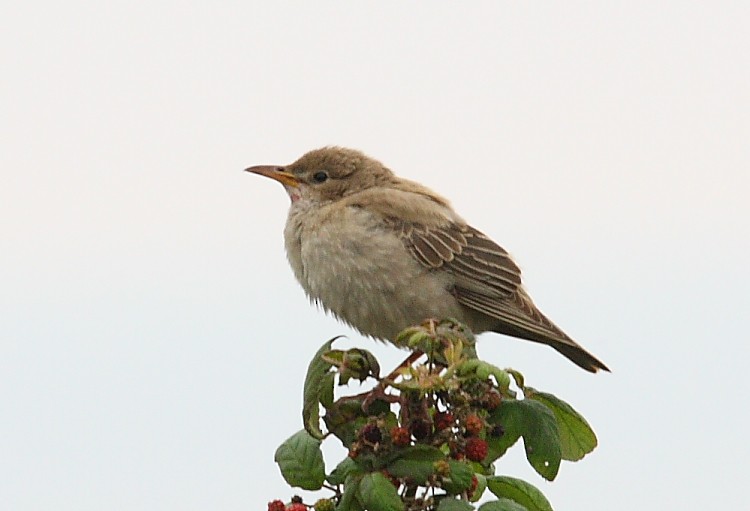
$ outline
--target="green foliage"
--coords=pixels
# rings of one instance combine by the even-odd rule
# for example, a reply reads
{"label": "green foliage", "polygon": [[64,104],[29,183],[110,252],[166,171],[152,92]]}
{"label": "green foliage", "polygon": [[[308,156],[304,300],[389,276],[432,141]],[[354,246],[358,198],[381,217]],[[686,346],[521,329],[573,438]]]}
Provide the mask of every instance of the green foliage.
{"label": "green foliage", "polygon": [[[277,450],[275,458],[288,485],[309,490],[330,489],[338,511],[469,511],[488,489],[496,498],[480,505],[480,511],[547,511],[553,508],[536,487],[516,478],[495,475],[495,463],[522,437],[528,462],[545,479],[551,481],[556,477],[562,460],[579,461],[598,444],[592,428],[572,407],[555,396],[525,386],[523,374],[511,369],[505,370],[476,358],[473,335],[462,325],[452,320],[429,322],[405,330],[397,339],[401,345],[426,352],[426,362],[408,365],[380,380],[377,359],[364,349],[340,350],[332,349],[334,339],[324,344],[310,363],[304,387],[303,430],[290,437]],[[327,436],[335,436],[348,450],[348,456],[326,476],[320,444]],[[379,380],[374,390],[363,394],[335,398],[335,387],[353,379],[364,380],[370,377]],[[321,409],[326,428],[326,434],[320,429]],[[521,393],[520,399],[511,388],[512,380]]]}
{"label": "green foliage", "polygon": [[522,480],[505,476],[495,476],[487,478],[487,483],[488,487],[493,494],[502,499],[508,499],[519,504],[529,511],[553,511],[550,503],[538,489],[532,485]]}
{"label": "green foliage", "polygon": [[321,488],[325,479],[325,468],[319,440],[312,437],[308,432],[301,430],[293,435],[283,443],[277,450],[274,457],[280,468],[285,481],[292,486],[308,490],[317,490]]}
{"label": "green foliage", "polygon": [[593,430],[585,419],[567,403],[549,393],[538,392],[528,386],[524,391],[526,398],[540,402],[553,412],[559,429],[562,460],[578,461],[593,450],[597,445],[597,439]]}
{"label": "green foliage", "polygon": [[492,461],[500,456],[516,441],[519,436],[523,437],[528,461],[541,476],[550,481],[556,477],[561,461],[561,440],[557,421],[552,411],[540,402],[526,399],[522,400],[505,400],[489,418],[490,423],[504,427],[504,435],[494,442],[490,443],[492,451]]}
{"label": "green foliage", "polygon": [[309,365],[303,389],[303,424],[308,433],[315,438],[323,440],[324,436],[320,429],[319,404],[330,405],[333,399],[333,389],[335,374],[330,371],[332,364],[323,359],[323,355],[329,351],[336,338],[328,341],[321,347],[313,358]]}
{"label": "green foliage", "polygon": [[404,510],[404,504],[398,494],[395,486],[385,475],[380,472],[371,472],[363,475],[359,482],[357,492],[357,498],[363,509],[371,511],[400,511]]}

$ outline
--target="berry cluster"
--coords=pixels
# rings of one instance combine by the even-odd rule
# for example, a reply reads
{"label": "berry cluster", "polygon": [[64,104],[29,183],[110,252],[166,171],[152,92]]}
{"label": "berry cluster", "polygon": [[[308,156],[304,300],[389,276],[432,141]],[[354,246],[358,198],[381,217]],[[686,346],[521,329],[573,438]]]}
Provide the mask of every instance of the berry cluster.
{"label": "berry cluster", "polygon": [[[506,382],[491,371],[501,371],[493,366],[479,364],[466,333],[454,331],[455,323],[426,324],[414,329],[405,343],[408,347],[427,354],[427,361],[416,365],[410,365],[381,380],[373,390],[356,396],[346,396],[325,404],[326,413],[323,418],[330,434],[339,438],[348,450],[348,461],[339,464],[340,477],[328,477],[329,486],[335,493],[332,499],[320,501],[313,506],[316,511],[327,511],[326,506],[347,503],[347,486],[353,481],[367,479],[369,485],[392,486],[406,509],[424,511],[436,509],[442,500],[460,498],[478,500],[485,486],[479,487],[479,481],[494,473],[489,441],[504,434],[502,428],[491,422],[491,415],[500,405],[504,396],[513,396]],[[340,377],[343,370],[339,360],[346,360],[347,352],[330,351],[323,355]],[[269,504],[269,511],[303,511],[295,501],[283,508],[279,500]],[[360,508],[367,508],[366,502],[359,502]],[[355,493],[354,499],[365,497]]]}
{"label": "berry cluster", "polygon": [[279,499],[268,502],[268,511],[310,511],[310,506],[315,511],[334,511],[336,506],[335,500],[329,499],[320,499],[312,506],[305,505],[302,498],[298,496],[293,496],[289,504],[286,504]]}

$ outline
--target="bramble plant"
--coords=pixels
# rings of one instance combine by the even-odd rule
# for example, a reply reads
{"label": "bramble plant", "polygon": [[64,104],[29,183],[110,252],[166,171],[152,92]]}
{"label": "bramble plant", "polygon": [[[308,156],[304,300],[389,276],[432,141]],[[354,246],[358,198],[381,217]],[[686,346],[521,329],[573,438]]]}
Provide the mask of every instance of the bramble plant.
{"label": "bramble plant", "polygon": [[[578,461],[597,446],[597,438],[585,419],[566,403],[553,395],[526,386],[522,374],[512,369],[502,369],[476,358],[473,335],[466,327],[452,320],[429,321],[401,332],[396,342],[414,353],[397,371],[381,379],[376,358],[365,350],[353,349],[345,351],[332,349],[334,339],[325,343],[310,363],[304,386],[303,429],[289,438],[276,450],[275,459],[286,482],[293,487],[332,492],[311,506],[295,496],[289,504],[276,500],[269,502],[268,511],[304,511],[312,506],[317,511],[470,511],[488,489],[494,497],[480,506],[479,511],[551,511],[551,504],[535,486],[516,478],[495,474],[495,462],[521,437],[529,463],[544,479],[552,481],[557,475],[561,460]],[[333,434],[348,450],[348,456],[327,474],[320,446],[322,440]],[[334,384],[343,385],[352,378],[363,381],[371,376],[379,382],[370,392],[334,399]],[[321,405],[325,412],[322,418],[328,433],[321,431]],[[420,356],[426,355],[426,362],[413,364]],[[511,389],[511,379],[519,391]]]}

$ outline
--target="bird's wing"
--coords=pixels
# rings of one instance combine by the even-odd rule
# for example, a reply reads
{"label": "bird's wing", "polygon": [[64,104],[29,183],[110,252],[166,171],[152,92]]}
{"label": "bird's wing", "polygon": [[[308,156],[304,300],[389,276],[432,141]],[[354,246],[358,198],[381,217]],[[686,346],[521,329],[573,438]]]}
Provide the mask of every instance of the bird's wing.
{"label": "bird's wing", "polygon": [[400,234],[415,259],[427,268],[446,271],[454,275],[456,281],[452,291],[460,304],[499,320],[501,324],[496,331],[510,335],[540,342],[575,343],[537,308],[521,285],[521,271],[507,252],[482,233],[467,225],[460,225],[453,223],[438,227],[427,227],[420,225],[401,223]]}
{"label": "bird's wing", "polygon": [[427,269],[450,272],[455,278],[454,286],[451,291],[461,305],[498,320],[492,331],[549,345],[586,370],[595,372],[599,369],[609,370],[602,362],[589,353],[568,336],[539,310],[521,285],[521,272],[508,253],[482,233],[465,224],[445,221],[428,227],[423,224],[407,222],[391,217],[386,219],[386,223],[398,233],[414,258]]}
{"label": "bird's wing", "polygon": [[460,296],[462,291],[485,296],[488,300],[512,297],[521,286],[521,272],[508,253],[486,236],[470,226],[452,223],[437,227],[426,227],[422,225],[400,222],[398,228],[405,244],[415,259],[427,268],[434,269],[441,268],[453,274],[456,279],[456,293]]}

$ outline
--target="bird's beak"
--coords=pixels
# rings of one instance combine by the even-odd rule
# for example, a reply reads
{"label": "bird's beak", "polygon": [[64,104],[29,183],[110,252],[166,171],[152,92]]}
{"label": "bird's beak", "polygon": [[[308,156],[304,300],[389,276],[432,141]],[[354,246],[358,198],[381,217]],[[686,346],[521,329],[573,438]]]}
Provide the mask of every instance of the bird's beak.
{"label": "bird's beak", "polygon": [[264,165],[260,166],[255,166],[245,169],[245,171],[268,177],[277,181],[284,185],[294,187],[299,187],[300,181],[291,173],[285,170],[285,168],[280,166]]}

